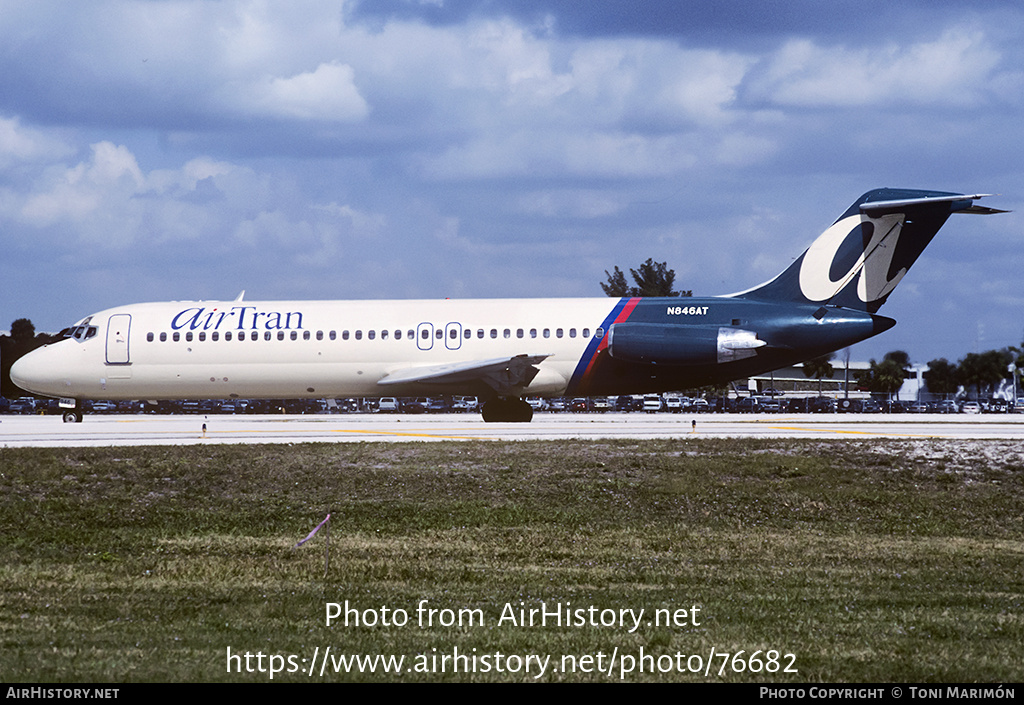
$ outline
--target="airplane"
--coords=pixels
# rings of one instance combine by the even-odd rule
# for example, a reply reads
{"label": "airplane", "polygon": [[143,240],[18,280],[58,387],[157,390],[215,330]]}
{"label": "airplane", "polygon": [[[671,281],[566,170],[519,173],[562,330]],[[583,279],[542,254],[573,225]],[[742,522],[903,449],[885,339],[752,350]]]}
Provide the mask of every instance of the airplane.
{"label": "airplane", "polygon": [[243,293],[234,301],[160,302],[116,307],[87,316],[65,331],[65,338],[24,355],[10,369],[13,382],[31,393],[60,398],[65,422],[81,422],[83,400],[388,397],[452,394],[486,398],[481,414],[486,422],[529,422],[534,414],[525,396],[588,396],[655,393],[725,383],[805,361],[880,334],[897,322],[876,313],[951,213],[988,214],[1007,212],[974,204],[987,195],[883,188],[863,194],[782,273],[762,285],[726,296],[539,299],[245,302]]}

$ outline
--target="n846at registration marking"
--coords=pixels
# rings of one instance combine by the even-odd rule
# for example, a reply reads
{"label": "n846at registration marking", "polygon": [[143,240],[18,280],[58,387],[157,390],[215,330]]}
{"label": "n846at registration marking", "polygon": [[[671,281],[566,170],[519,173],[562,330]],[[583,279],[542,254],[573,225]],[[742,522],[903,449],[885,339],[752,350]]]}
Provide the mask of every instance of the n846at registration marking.
{"label": "n846at registration marking", "polygon": [[669,306],[667,310],[667,315],[703,315],[707,314],[709,307],[707,306]]}

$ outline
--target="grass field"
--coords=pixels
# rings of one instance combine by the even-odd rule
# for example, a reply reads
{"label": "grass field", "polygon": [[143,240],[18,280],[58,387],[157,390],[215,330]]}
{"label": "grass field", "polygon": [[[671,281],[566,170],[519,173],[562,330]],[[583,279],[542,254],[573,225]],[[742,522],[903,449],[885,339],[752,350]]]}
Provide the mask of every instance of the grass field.
{"label": "grass field", "polygon": [[[1,681],[257,681],[295,681],[575,681],[1021,682],[1024,675],[1024,448],[1009,442],[691,440],[661,441],[364,444],[82,449],[0,449],[0,677]],[[325,671],[307,675],[315,652],[320,660],[328,646],[332,657],[357,654],[405,657],[401,674]],[[510,622],[507,611],[542,607],[578,610],[580,623],[531,626]],[[328,603],[346,603],[374,625],[326,622]],[[299,549],[292,547],[331,511],[328,573],[323,532]],[[620,611],[644,609],[641,624],[611,622]],[[434,624],[421,627],[416,607],[425,599]],[[653,624],[658,609],[676,616],[676,624]]]}

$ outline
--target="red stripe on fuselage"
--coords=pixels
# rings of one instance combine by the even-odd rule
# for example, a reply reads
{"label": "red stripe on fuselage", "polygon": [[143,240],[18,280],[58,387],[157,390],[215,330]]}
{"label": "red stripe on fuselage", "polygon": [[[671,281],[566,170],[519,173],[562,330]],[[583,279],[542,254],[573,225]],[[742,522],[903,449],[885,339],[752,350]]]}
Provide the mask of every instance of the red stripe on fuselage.
{"label": "red stripe on fuselage", "polygon": [[591,357],[583,374],[578,385],[581,390],[586,388],[595,363],[601,352],[607,348],[611,325],[626,321],[641,299],[640,297],[632,297],[625,304],[620,311],[615,320],[608,324],[601,340]]}

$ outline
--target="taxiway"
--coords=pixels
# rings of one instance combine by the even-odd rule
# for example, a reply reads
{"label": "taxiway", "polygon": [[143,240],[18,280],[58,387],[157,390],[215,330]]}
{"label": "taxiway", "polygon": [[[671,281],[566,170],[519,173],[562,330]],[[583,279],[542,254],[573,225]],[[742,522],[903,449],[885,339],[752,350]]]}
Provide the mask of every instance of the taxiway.
{"label": "taxiway", "polygon": [[566,439],[639,439],[696,437],[831,438],[867,439],[871,438],[964,439],[1024,439],[1024,415],[773,415],[567,414],[539,414],[528,424],[485,423],[476,415],[387,415],[383,414],[228,416],[219,415],[157,416],[131,415],[89,416],[80,424],[66,424],[57,416],[0,416],[0,447],[49,447],[206,444],[213,443],[297,443],[304,442],[549,440]]}

